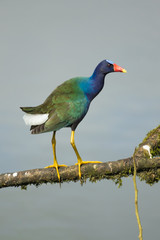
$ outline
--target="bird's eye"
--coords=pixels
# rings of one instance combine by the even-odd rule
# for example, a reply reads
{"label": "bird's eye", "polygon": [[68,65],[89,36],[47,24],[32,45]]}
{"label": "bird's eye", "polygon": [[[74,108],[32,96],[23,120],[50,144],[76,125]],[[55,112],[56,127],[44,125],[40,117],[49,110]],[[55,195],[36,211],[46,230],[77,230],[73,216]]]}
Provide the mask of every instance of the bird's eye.
{"label": "bird's eye", "polygon": [[108,67],[111,67],[112,64],[108,63]]}

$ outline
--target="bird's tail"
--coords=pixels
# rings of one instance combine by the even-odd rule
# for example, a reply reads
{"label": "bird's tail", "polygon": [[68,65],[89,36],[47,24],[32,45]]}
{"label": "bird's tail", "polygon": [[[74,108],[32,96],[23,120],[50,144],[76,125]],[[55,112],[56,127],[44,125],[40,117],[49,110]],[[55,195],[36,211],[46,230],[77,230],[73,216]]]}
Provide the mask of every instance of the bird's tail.
{"label": "bird's tail", "polygon": [[25,121],[26,125],[30,125],[31,126],[30,128],[31,134],[37,134],[45,132],[45,122],[47,121],[49,113],[44,113],[41,109],[41,105],[40,105],[36,107],[19,107],[26,113],[23,117],[24,121]]}
{"label": "bird's tail", "polygon": [[21,110],[29,114],[43,114],[44,112],[42,109],[41,105],[34,107],[20,107]]}
{"label": "bird's tail", "polygon": [[43,133],[45,129],[44,130],[45,125],[44,127],[45,123],[44,123],[40,125],[32,125],[30,128],[31,134],[38,134]]}

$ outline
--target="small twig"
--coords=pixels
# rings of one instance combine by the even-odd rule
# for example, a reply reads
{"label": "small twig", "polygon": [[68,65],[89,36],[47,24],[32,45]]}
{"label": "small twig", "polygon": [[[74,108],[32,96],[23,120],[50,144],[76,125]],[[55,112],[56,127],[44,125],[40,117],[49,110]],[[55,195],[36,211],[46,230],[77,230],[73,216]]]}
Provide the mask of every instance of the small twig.
{"label": "small twig", "polygon": [[143,240],[142,231],[142,227],[139,215],[138,206],[138,192],[136,180],[136,172],[137,174],[136,168],[135,155],[136,149],[133,155],[134,172],[133,179],[135,194],[135,212],[136,216],[139,229],[139,240]]}

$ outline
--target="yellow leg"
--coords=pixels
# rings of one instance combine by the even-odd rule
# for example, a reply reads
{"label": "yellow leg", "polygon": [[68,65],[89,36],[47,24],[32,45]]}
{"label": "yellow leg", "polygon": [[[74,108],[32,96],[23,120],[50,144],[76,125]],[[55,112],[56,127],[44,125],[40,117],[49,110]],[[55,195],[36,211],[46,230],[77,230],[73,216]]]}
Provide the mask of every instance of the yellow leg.
{"label": "yellow leg", "polygon": [[56,156],[56,140],[55,136],[56,132],[55,131],[53,132],[52,143],[53,152],[54,160],[53,165],[51,165],[44,168],[52,168],[52,167],[56,168],[57,174],[59,180],[60,182],[60,176],[58,168],[61,167],[68,167],[65,165],[58,165],[57,159]]}
{"label": "yellow leg", "polygon": [[71,133],[71,137],[70,141],[73,148],[77,157],[77,161],[79,162],[74,165],[78,165],[79,169],[79,178],[81,178],[81,169],[80,168],[82,164],[95,163],[102,163],[99,161],[83,161],[80,156],[75,144],[74,137],[74,135],[75,131],[72,131]]}

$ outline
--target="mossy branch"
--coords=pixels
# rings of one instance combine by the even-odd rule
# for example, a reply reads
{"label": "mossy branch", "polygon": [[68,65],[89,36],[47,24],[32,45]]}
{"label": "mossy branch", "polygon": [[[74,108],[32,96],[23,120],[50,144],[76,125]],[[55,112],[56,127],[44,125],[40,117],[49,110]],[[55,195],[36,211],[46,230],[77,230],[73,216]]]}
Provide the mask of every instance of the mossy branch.
{"label": "mossy branch", "polygon": [[[160,125],[157,128],[148,133],[146,137],[136,150],[134,154],[135,162],[136,164],[137,174],[141,180],[145,180],[147,183],[152,184],[159,181],[160,177]],[[98,180],[105,179],[111,179],[120,185],[122,181],[121,178],[126,177],[133,174],[134,166],[133,161],[133,157],[129,157],[129,158],[113,161],[102,163],[86,164],[81,166],[82,179],[81,182],[85,182],[87,178],[88,179],[93,182]],[[55,183],[59,182],[56,170],[52,168],[47,168],[43,169],[35,169],[10,173],[0,174],[0,188],[21,186],[22,188],[30,184],[33,184],[37,186],[43,183]],[[78,167],[74,165],[69,167],[63,167],[59,168],[59,172],[61,177],[61,182],[77,181],[79,180],[78,171]]]}

